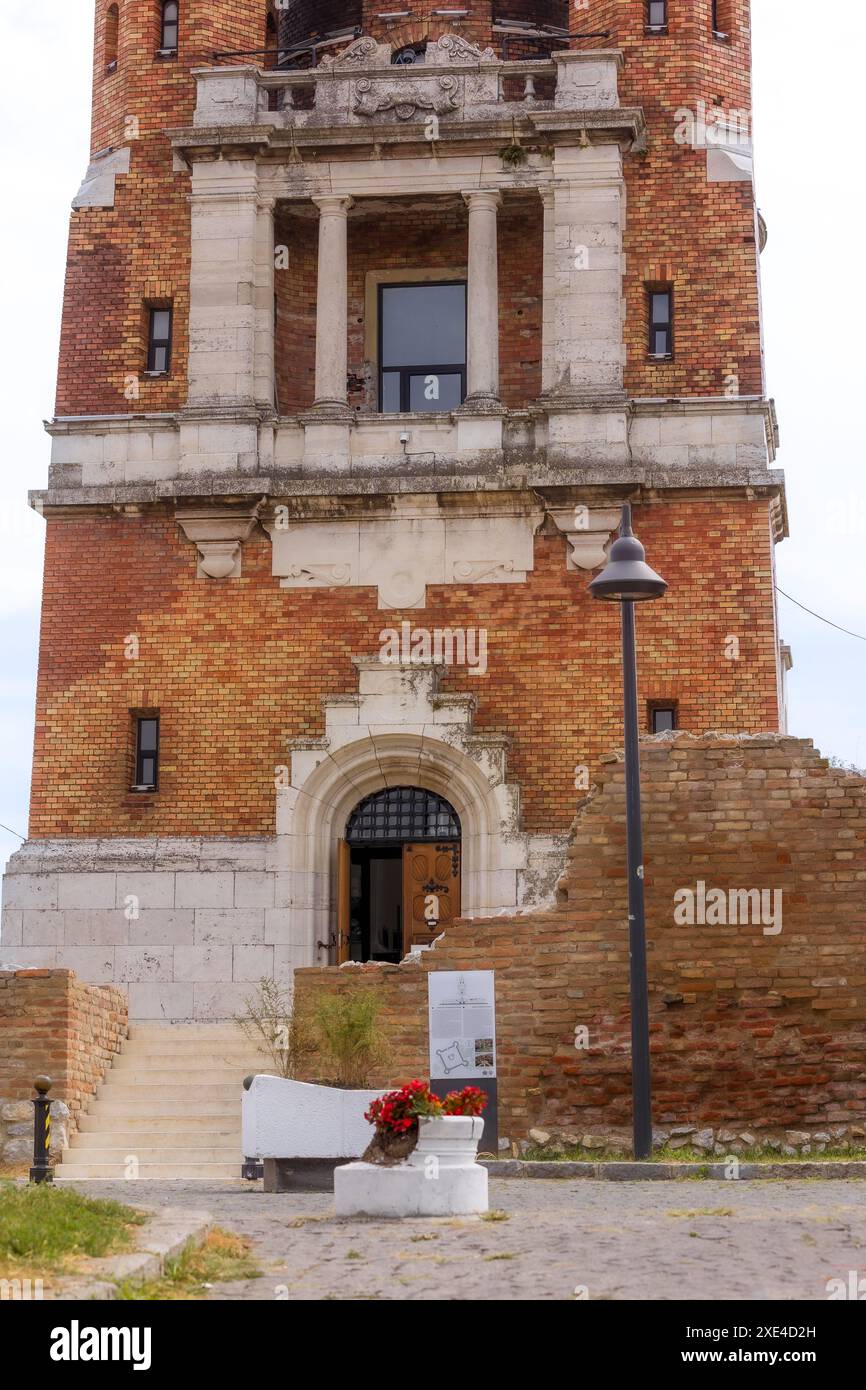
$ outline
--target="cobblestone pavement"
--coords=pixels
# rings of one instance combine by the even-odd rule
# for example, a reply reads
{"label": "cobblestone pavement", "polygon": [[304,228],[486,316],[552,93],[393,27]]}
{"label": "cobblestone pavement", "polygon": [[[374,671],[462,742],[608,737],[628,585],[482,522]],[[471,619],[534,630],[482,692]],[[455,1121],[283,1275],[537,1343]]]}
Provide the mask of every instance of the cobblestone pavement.
{"label": "cobblestone pavement", "polygon": [[851,1269],[866,1277],[866,1184],[852,1181],[657,1181],[635,1182],[539,1180],[491,1180],[490,1206],[507,1214],[507,1219],[336,1220],[329,1194],[264,1194],[260,1185],[235,1182],[95,1182],[75,1184],[80,1190],[146,1207],[181,1206],[209,1210],[220,1227],[251,1238],[262,1273],[260,1279],[216,1286],[209,1297],[222,1300],[385,1299],[411,1300],[602,1299],[679,1300],[683,1299],[826,1300],[828,1279],[847,1279]]}

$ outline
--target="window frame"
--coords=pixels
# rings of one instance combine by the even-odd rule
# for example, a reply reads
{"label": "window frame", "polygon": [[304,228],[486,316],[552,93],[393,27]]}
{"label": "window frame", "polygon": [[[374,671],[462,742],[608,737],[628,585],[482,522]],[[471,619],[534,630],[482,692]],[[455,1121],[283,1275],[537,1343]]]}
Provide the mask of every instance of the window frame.
{"label": "window frame", "polygon": [[[665,35],[668,31],[668,0],[647,0],[646,7],[645,32],[650,35]],[[652,9],[654,4],[662,4],[664,19],[660,22],[653,21],[652,16]]]}
{"label": "window frame", "polygon": [[[138,793],[157,792],[159,787],[161,730],[159,714],[155,712],[149,713],[135,711],[133,715],[134,725],[134,759],[132,791]],[[146,723],[155,724],[155,741],[153,749],[142,749],[142,726]],[[153,782],[145,782],[142,776],[144,758],[153,759],[154,777]]]}
{"label": "window frame", "polygon": [[[647,304],[647,322],[648,326],[647,343],[649,360],[653,362],[664,362],[674,360],[674,290],[671,284],[646,284]],[[668,315],[666,324],[654,318],[654,296],[666,295],[668,300]],[[664,327],[667,331],[668,350],[664,353],[655,352],[655,333]]]}
{"label": "window frame", "polygon": [[105,17],[104,46],[104,63],[106,75],[115,73],[118,67],[120,26],[119,4],[115,0],[106,6]]}
{"label": "window frame", "polygon": [[[179,47],[180,5],[179,0],[162,0],[160,15],[160,38],[159,51],[161,55],[177,54]],[[169,26],[175,29],[175,44],[166,43],[166,31]],[[170,6],[174,6],[175,16],[174,20],[167,20],[166,13]]]}
{"label": "window frame", "polygon": [[647,723],[649,734],[656,734],[669,731],[656,729],[655,724],[656,716],[661,713],[670,713],[672,717],[671,731],[677,731],[679,727],[678,701],[674,700],[660,700],[648,700],[648,714]]}
{"label": "window frame", "polygon": [[[173,344],[173,304],[159,303],[146,303],[148,315],[146,365],[146,375],[153,377],[166,377],[171,375]],[[154,333],[155,315],[159,313],[169,314],[168,338],[155,338]],[[166,364],[164,368],[156,368],[153,364],[156,351],[164,346],[166,351]]]}
{"label": "window frame", "polygon": [[[425,376],[459,375],[461,380],[461,404],[466,400],[467,392],[468,304],[468,278],[432,280],[380,281],[377,286],[378,394],[379,414],[413,413],[409,402],[412,377]],[[388,290],[412,288],[426,288],[461,285],[465,291],[464,335],[463,364],[416,365],[408,367],[384,366],[384,331],[383,312],[384,292]],[[386,373],[400,373],[400,410],[396,412],[384,411],[384,375]],[[425,413],[434,414],[438,412],[431,411]]]}

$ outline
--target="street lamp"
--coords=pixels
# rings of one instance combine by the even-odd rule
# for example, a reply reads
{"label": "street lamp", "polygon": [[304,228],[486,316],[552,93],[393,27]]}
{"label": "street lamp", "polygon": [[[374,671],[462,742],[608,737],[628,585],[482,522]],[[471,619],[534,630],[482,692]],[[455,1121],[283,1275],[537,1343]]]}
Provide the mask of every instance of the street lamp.
{"label": "street lamp", "polygon": [[663,597],[668,584],[645,563],[645,549],[632,532],[630,503],[623,503],[619,536],[613,544],[605,568],[588,586],[594,598],[621,603],[624,713],[631,1020],[634,1156],[638,1159],[649,1158],[652,1151],[651,1079],[642,838],[634,603]]}

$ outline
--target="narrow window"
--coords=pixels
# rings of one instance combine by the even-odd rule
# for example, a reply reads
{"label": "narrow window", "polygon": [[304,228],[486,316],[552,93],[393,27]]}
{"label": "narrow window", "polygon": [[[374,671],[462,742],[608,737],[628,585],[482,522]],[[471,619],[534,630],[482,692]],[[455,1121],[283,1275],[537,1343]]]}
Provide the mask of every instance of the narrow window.
{"label": "narrow window", "polygon": [[672,289],[666,288],[648,290],[649,310],[649,353],[652,358],[663,360],[671,358],[673,354],[672,315]]}
{"label": "narrow window", "polygon": [[712,0],[711,7],[711,18],[713,35],[718,39],[725,40],[729,37],[728,33],[725,28],[726,20],[724,0]]}
{"label": "narrow window", "polygon": [[671,731],[677,729],[677,709],[676,704],[659,704],[650,704],[649,715],[650,731],[654,734]]}
{"label": "narrow window", "polygon": [[149,715],[136,717],[135,724],[136,741],[135,746],[135,780],[133,790],[142,791],[156,790],[158,783],[159,730],[159,717]]}
{"label": "narrow window", "polygon": [[119,26],[119,10],[117,4],[112,4],[107,8],[105,27],[105,63],[107,72],[112,72],[116,70],[118,57]]}
{"label": "narrow window", "polygon": [[147,372],[156,375],[168,374],[171,360],[172,308],[151,307],[149,311],[149,325],[147,367]]}
{"label": "narrow window", "polygon": [[179,5],[177,0],[165,0],[162,6],[161,38],[160,49],[164,52],[176,52],[178,47],[179,13]]}
{"label": "narrow window", "polygon": [[649,0],[647,7],[647,27],[651,30],[657,32],[667,30],[667,0]]}
{"label": "narrow window", "polygon": [[384,412],[432,412],[453,410],[462,404],[466,393],[466,286],[464,282],[432,283],[381,285],[379,295],[380,360],[380,410]]}

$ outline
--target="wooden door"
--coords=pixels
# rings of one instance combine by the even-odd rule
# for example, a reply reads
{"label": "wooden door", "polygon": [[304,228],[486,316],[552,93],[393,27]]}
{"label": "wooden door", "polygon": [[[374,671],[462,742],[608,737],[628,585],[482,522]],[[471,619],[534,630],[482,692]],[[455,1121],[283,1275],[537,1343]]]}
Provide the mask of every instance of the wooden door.
{"label": "wooden door", "polygon": [[341,964],[349,959],[350,935],[350,896],[351,874],[351,847],[345,839],[339,839],[337,846],[338,857],[337,868],[337,938],[336,949],[337,963]]}
{"label": "wooden door", "polygon": [[404,844],[403,852],[404,954],[414,945],[429,944],[460,915],[460,843],[455,842],[439,843]]}

